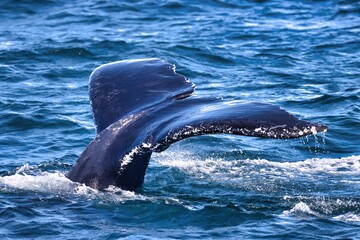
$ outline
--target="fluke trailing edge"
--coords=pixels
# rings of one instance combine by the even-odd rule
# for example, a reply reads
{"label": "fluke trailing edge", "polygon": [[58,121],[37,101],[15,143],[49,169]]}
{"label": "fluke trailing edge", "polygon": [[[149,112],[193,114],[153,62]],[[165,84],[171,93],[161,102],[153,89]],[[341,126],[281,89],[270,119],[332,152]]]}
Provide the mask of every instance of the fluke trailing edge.
{"label": "fluke trailing edge", "polygon": [[72,181],[83,183],[93,188],[104,189],[111,185],[115,185],[124,189],[135,189],[143,183],[145,174],[152,152],[161,152],[177,141],[190,137],[206,134],[223,133],[270,138],[295,138],[327,130],[327,126],[300,120],[279,107],[274,105],[261,103],[241,103],[225,101],[217,98],[188,98],[194,91],[194,85],[183,76],[175,73],[175,66],[159,59],[141,59],[121,61],[103,65],[93,71],[90,77],[89,91],[93,113],[97,131],[97,135],[80,156],[76,163],[67,175]]}

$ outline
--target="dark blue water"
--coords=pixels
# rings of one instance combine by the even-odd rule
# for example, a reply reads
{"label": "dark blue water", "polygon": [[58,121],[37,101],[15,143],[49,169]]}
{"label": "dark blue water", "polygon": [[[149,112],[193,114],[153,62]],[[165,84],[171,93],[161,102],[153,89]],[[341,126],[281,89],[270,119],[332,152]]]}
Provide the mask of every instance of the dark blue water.
{"label": "dark blue water", "polygon": [[[0,238],[79,239],[155,238],[312,239],[360,239],[360,4],[356,1],[225,1],[220,0],[204,1],[99,1],[2,0],[0,6]],[[328,133],[301,139],[275,140],[225,135],[214,135],[191,138],[177,143],[163,153],[153,154],[143,188],[135,192],[112,188],[104,193],[67,180],[64,176],[95,134],[88,96],[88,78],[92,70],[99,65],[117,60],[149,57],[161,58],[177,65],[177,71],[191,79],[197,86],[197,96],[221,96],[227,99],[273,103],[281,106],[302,119],[323,123],[329,126]]]}

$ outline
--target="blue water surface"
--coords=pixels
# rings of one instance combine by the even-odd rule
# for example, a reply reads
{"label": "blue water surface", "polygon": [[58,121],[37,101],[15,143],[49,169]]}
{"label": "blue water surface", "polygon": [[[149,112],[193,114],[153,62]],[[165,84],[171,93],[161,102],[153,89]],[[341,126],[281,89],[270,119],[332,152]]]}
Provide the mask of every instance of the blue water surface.
{"label": "blue water surface", "polygon": [[[63,0],[2,0],[0,6],[0,239],[24,238],[45,239],[151,239],[155,238],[232,239],[360,239],[360,5],[358,1],[343,0],[251,1],[211,0],[207,1],[161,0],[124,1],[86,0],[69,1]],[[191,79],[197,86],[196,96],[222,97],[228,100],[256,101],[280,105],[299,118],[328,125],[328,132],[300,139],[280,140],[224,135],[213,135],[191,138],[177,143],[162,153],[153,154],[143,187],[134,192],[113,187],[103,192],[69,181],[65,175],[88,144],[96,135],[88,95],[88,78],[93,69],[99,65],[118,60],[150,57],[160,58],[177,65],[177,71]]]}

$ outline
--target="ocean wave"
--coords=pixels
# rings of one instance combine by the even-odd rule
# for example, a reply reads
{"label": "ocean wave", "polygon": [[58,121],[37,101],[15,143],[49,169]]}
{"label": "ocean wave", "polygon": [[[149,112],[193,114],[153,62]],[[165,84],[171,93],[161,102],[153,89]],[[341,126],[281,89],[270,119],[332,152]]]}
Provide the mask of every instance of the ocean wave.
{"label": "ocean wave", "polygon": [[333,217],[333,219],[340,221],[351,222],[356,222],[360,223],[360,213],[353,212],[349,212],[349,213],[344,214]]}
{"label": "ocean wave", "polygon": [[[318,212],[310,208],[307,204],[303,202],[298,202],[294,207],[289,210],[284,210],[281,216],[284,217],[291,217],[291,216],[299,218],[306,218],[313,217],[322,218],[326,218],[326,215],[320,212]],[[360,214],[357,212],[346,212],[346,213],[338,215],[332,217],[333,220],[339,221],[356,223],[360,223]]]}
{"label": "ocean wave", "polygon": [[292,209],[284,211],[283,214],[285,216],[293,215],[300,216],[313,216],[320,217],[321,215],[321,214],[314,211],[310,209],[310,208],[307,204],[303,202],[300,202],[296,204]]}
{"label": "ocean wave", "polygon": [[336,196],[334,193],[334,196],[293,196],[287,195],[283,197],[285,204],[292,206],[290,210],[285,210],[282,212],[282,216],[307,217],[315,217],[324,218],[331,217],[336,220],[347,221],[351,221],[353,222],[360,221],[359,215],[360,199],[355,197],[351,198],[344,196]]}

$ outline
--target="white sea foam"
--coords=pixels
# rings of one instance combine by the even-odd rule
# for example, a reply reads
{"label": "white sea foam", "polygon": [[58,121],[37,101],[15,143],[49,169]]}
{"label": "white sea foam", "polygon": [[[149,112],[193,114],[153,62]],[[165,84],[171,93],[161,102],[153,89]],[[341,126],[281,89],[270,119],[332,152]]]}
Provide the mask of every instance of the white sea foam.
{"label": "white sea foam", "polygon": [[[309,176],[315,176],[321,173],[330,178],[338,176],[345,181],[343,177],[347,174],[351,175],[351,179],[345,183],[358,187],[360,168],[360,156],[354,156],[339,158],[308,159],[303,161],[287,162],[275,162],[263,159],[249,159],[232,161],[219,158],[200,159],[190,153],[171,151],[154,154],[153,164],[160,166],[175,168],[198,179],[204,179],[210,183],[235,186],[251,190],[271,192],[281,190],[281,185],[289,181],[289,178],[295,178],[306,174],[306,181],[317,181],[316,179],[312,180]],[[23,190],[67,196],[83,197],[91,199],[99,199],[103,201],[122,202],[130,200],[164,201],[168,204],[178,204],[190,210],[200,210],[205,206],[198,206],[191,203],[185,203],[180,200],[168,198],[148,197],[134,192],[128,191],[112,186],[105,191],[99,191],[69,180],[62,172],[48,172],[39,170],[36,166],[25,164],[16,171],[14,175],[0,177],[0,191]],[[284,201],[295,204],[290,210],[284,211],[284,215],[304,215],[320,216],[321,214],[332,215],[342,208],[352,210],[358,205],[350,199],[329,199],[317,198],[313,196],[303,197],[292,195],[285,195]],[[357,221],[359,216],[357,212],[349,214],[345,214],[334,217],[334,219],[344,221]],[[300,189],[300,194],[307,194]],[[285,189],[291,186],[284,185]]]}
{"label": "white sea foam", "polygon": [[111,186],[104,191],[99,191],[82,184],[70,181],[62,172],[42,172],[38,170],[33,170],[37,167],[32,167],[26,164],[19,168],[14,175],[0,177],[0,191],[8,191],[21,190],[52,194],[63,196],[82,197],[90,199],[98,199],[107,202],[122,202],[130,200],[149,200],[149,198],[135,192],[123,190],[114,186]]}
{"label": "white sea foam", "polygon": [[13,46],[15,45],[15,42],[11,41],[0,41],[0,50],[10,50],[12,47]]}
{"label": "white sea foam", "polygon": [[360,215],[358,212],[357,214],[355,213],[350,212],[345,214],[344,214],[333,217],[333,219],[340,221],[349,222],[359,222],[360,224]]}
{"label": "white sea foam", "polygon": [[340,195],[336,196],[322,195],[316,194],[302,193],[305,195],[286,195],[282,198],[285,202],[290,203],[293,207],[289,210],[284,211],[281,216],[297,216],[301,217],[305,215],[311,215],[321,217],[332,216],[333,219],[341,221],[351,221],[355,222],[359,220],[359,214],[358,209],[359,203],[356,199],[342,196]]}
{"label": "white sea foam", "polygon": [[[309,196],[306,200],[310,203],[299,202],[289,210],[285,210],[280,216],[286,217],[290,216],[301,217],[324,217],[328,215],[332,215],[333,214],[340,209],[345,209],[352,206],[357,204],[350,201],[343,201],[339,199],[333,200],[323,200],[325,199],[320,200],[316,198],[311,199]],[[360,215],[355,212],[348,212],[343,214],[332,217],[334,220],[348,222],[360,222]],[[311,208],[317,209],[315,210]]]}
{"label": "white sea foam", "polygon": [[230,161],[219,158],[207,158],[202,160],[190,154],[186,153],[180,154],[173,152],[169,153],[165,152],[155,155],[161,157],[157,159],[157,164],[164,166],[174,167],[185,171],[192,172],[212,173],[217,172],[223,172],[223,170],[228,170],[231,174],[231,172],[240,174],[251,169],[260,169],[260,171],[268,173],[275,173],[277,172],[293,174],[294,172],[301,173],[324,173],[338,175],[356,175],[360,174],[360,156],[352,156],[341,158],[312,158],[301,161],[287,162],[277,162],[264,159],[250,159]]}
{"label": "white sea foam", "polygon": [[306,216],[315,216],[320,217],[320,214],[316,212],[311,209],[310,208],[307,204],[303,202],[300,202],[296,204],[292,209],[284,211],[283,214],[283,216],[288,216],[292,215],[305,217]]}
{"label": "white sea foam", "polygon": [[[269,193],[274,192],[283,192],[283,190],[297,191],[297,194],[303,194],[303,196],[295,195],[284,195],[285,202],[292,204],[291,208],[283,212],[281,216],[312,217],[323,217],[331,215],[335,215],[334,219],[342,221],[359,221],[359,215],[355,213],[348,213],[336,216],[340,212],[352,211],[357,208],[358,202],[353,199],[344,198],[340,196],[335,198],[309,193],[307,187],[302,190],[302,184],[297,181],[306,181],[307,186],[316,187],[319,179],[319,175],[328,179],[339,179],[339,182],[345,182],[353,188],[359,188],[360,160],[360,156],[352,156],[341,158],[314,158],[301,161],[287,162],[276,162],[263,159],[249,159],[232,161],[219,158],[211,158],[201,159],[188,152],[164,152],[154,154],[154,159],[153,164],[166,167],[175,168],[195,178],[201,179],[213,184],[229,185],[246,189]],[[190,210],[198,210],[203,208],[189,204],[182,203],[180,204]],[[314,189],[315,194],[319,189]]]}
{"label": "white sea foam", "polygon": [[[324,200],[320,201],[316,199],[308,199],[307,201],[311,202],[311,205],[301,202],[298,203],[293,207],[289,210],[285,210],[281,215],[287,217],[287,216],[304,217],[314,216],[315,217],[324,217],[327,215],[331,215],[339,209],[349,207],[349,205],[356,205],[356,203],[353,203],[336,199],[338,200],[329,200],[331,201]],[[358,212],[348,212],[343,214],[332,217],[334,220],[348,222],[360,222],[360,216]],[[317,209],[315,210],[312,209],[312,206]]]}
{"label": "white sea foam", "polygon": [[[159,154],[154,154],[152,164],[165,167],[174,168],[179,170],[194,180],[191,181],[205,181],[212,185],[229,186],[246,191],[255,191],[260,193],[273,194],[279,194],[290,191],[292,194],[307,195],[310,188],[317,192],[333,186],[343,185],[344,187],[359,188],[358,181],[360,181],[360,156],[352,156],[341,158],[314,158],[301,161],[287,162],[277,162],[264,159],[229,160],[220,158],[211,158],[201,159],[189,153],[164,152]],[[324,184],[319,186],[319,181],[327,181],[331,185]],[[327,212],[325,206],[320,212]],[[344,183],[343,180],[351,180]]]}
{"label": "white sea foam", "polygon": [[249,163],[249,161],[253,164],[264,165],[280,168],[286,170],[295,170],[301,172],[315,173],[316,172],[322,172],[330,174],[360,174],[360,156],[349,156],[351,157],[337,158],[316,158],[308,159],[303,161],[289,162],[273,162],[266,160],[249,160],[245,160],[245,162]]}
{"label": "white sea foam", "polygon": [[110,186],[104,191],[100,191],[70,180],[61,172],[42,172],[37,170],[33,171],[38,167],[33,167],[28,164],[26,164],[19,168],[14,175],[0,177],[0,191],[9,191],[11,192],[20,190],[39,193],[48,194],[65,197],[79,197],[87,199],[99,200],[105,203],[109,202],[114,203],[122,203],[128,201],[144,201],[156,203],[164,203],[168,205],[179,205],[191,211],[197,211],[203,209],[205,206],[186,203],[179,199],[173,197],[163,196],[152,197],[143,195],[132,191],[128,191],[114,186]]}

